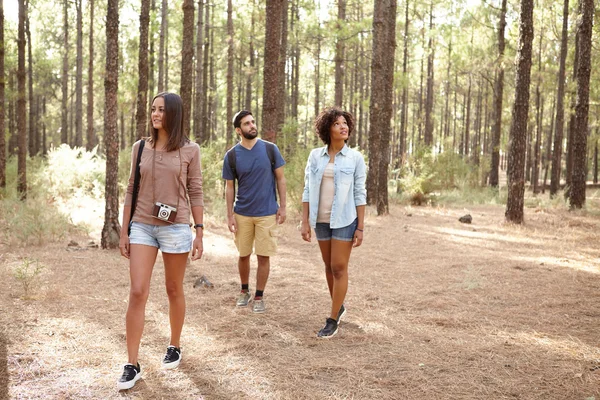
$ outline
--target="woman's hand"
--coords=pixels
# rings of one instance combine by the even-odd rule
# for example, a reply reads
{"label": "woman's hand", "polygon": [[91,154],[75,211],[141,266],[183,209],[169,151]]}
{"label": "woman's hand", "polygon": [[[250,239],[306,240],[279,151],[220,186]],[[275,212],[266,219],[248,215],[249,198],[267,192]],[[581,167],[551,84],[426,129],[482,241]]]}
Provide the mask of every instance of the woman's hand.
{"label": "woman's hand", "polygon": [[354,234],[353,241],[353,247],[358,247],[362,244],[363,238],[363,233],[365,233],[361,230],[356,229]]}
{"label": "woman's hand", "polygon": [[196,231],[196,236],[193,242],[191,260],[193,261],[197,260],[201,258],[203,253],[203,231],[202,229],[198,229],[197,233]]}
{"label": "woman's hand", "polygon": [[311,230],[309,225],[308,222],[303,221],[301,224],[301,235],[303,240],[309,242],[311,242]]}
{"label": "woman's hand", "polygon": [[128,259],[130,258],[130,246],[129,237],[126,232],[121,232],[119,246],[120,252],[122,256]]}

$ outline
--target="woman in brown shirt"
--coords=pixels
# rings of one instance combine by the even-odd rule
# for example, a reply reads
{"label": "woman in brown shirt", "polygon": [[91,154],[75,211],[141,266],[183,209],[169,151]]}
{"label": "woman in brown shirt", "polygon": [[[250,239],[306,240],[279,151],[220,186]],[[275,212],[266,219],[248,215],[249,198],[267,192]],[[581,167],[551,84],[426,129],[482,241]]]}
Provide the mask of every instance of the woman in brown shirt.
{"label": "woman in brown shirt", "polygon": [[[149,292],[151,275],[159,249],[161,250],[165,268],[165,282],[169,303],[169,319],[171,331],[170,343],[162,363],[163,368],[176,368],[181,360],[180,338],[185,316],[185,301],[183,283],[188,253],[192,251],[192,260],[200,259],[203,252],[202,236],[203,228],[203,199],[200,148],[185,136],[183,130],[183,108],[180,96],[170,93],[160,93],[153,99],[151,116],[152,130],[151,138],[145,139],[139,166],[140,175],[139,188],[134,214],[131,218],[133,190],[137,159],[141,140],[133,145],[130,177],[124,204],[123,221],[120,238],[120,250],[122,255],[130,260],[130,292],[126,320],[126,334],[128,361],[117,384],[119,389],[130,389],[141,377],[141,369],[138,360],[139,347],[144,326],[146,304]],[[193,218],[196,235],[193,241],[190,226],[190,213]]]}

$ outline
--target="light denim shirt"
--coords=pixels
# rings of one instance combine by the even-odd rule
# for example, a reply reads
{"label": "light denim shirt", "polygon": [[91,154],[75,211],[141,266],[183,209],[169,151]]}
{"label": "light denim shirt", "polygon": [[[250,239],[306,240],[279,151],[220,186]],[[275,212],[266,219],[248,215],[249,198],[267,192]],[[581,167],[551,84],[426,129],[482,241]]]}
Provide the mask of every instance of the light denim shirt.
{"label": "light denim shirt", "polygon": [[[334,196],[331,213],[330,228],[337,229],[350,225],[357,217],[356,206],[366,205],[366,168],[364,159],[361,153],[346,146],[334,157]],[[302,202],[309,202],[309,225],[315,229],[318,211],[321,183],[324,171],[330,159],[326,146],[312,150],[309,156],[305,171],[305,183]]]}

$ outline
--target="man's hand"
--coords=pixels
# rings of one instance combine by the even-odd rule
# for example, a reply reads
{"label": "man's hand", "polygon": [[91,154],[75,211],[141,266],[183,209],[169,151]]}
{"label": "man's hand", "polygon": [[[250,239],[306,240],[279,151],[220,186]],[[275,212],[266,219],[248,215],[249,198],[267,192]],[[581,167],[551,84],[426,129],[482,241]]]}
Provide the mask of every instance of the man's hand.
{"label": "man's hand", "polygon": [[234,216],[232,215],[228,217],[228,227],[230,231],[230,232],[235,233],[237,232],[237,224]]}
{"label": "man's hand", "polygon": [[286,218],[286,208],[284,207],[279,207],[279,208],[276,214],[276,220],[278,224],[282,224],[285,222]]}

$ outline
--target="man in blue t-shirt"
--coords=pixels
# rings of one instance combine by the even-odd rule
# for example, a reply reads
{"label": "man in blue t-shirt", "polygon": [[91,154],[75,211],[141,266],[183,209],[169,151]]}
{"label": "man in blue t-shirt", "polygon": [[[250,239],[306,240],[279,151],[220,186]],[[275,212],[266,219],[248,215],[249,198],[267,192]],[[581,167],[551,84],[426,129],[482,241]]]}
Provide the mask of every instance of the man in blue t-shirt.
{"label": "man in blue t-shirt", "polygon": [[[241,291],[236,302],[236,306],[247,306],[251,298],[249,287],[250,257],[254,246],[258,261],[256,285],[252,312],[261,313],[265,311],[263,295],[270,271],[270,256],[275,255],[277,248],[277,226],[286,220],[286,184],[283,168],[285,162],[275,144],[258,139],[257,127],[251,112],[243,110],[234,115],[233,125],[241,141],[228,151],[224,159],[222,176],[226,181],[226,199],[229,230],[235,234],[235,243],[239,253],[238,266],[241,282]],[[280,204],[277,203],[276,190],[279,195]],[[237,180],[237,194],[235,188],[235,180]]]}

